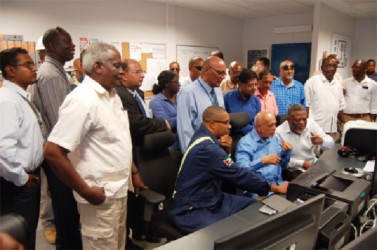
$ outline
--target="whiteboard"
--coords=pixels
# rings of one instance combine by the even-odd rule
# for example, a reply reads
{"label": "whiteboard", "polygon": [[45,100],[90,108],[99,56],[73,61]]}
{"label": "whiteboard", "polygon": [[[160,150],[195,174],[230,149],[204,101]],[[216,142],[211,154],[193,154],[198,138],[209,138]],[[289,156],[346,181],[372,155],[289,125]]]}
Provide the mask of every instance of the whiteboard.
{"label": "whiteboard", "polygon": [[203,58],[204,60],[209,56],[212,51],[217,50],[218,50],[218,47],[214,47],[196,46],[181,45],[177,45],[177,54],[176,52],[177,57],[177,61],[180,65],[181,70],[180,74],[182,77],[186,77],[189,74],[188,65],[190,59],[195,56],[199,56]]}

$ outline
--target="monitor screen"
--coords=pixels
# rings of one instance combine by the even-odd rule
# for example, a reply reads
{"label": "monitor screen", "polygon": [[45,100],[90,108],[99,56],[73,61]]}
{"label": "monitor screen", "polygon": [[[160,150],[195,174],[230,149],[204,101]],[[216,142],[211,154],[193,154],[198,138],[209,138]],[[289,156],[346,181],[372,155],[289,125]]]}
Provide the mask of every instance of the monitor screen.
{"label": "monitor screen", "polygon": [[314,249],[316,245],[317,235],[318,235],[320,218],[324,203],[325,194],[320,194],[308,200],[301,204],[292,207],[282,212],[272,216],[266,220],[256,224],[250,225],[241,230],[217,239],[214,244],[214,249],[299,249]]}

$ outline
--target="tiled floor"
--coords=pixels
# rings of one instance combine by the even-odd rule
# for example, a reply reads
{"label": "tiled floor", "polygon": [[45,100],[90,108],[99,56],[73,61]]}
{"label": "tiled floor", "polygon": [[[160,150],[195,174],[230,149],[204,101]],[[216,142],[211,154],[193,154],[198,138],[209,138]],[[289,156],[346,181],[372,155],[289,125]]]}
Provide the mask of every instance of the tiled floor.
{"label": "tiled floor", "polygon": [[[48,243],[43,234],[43,230],[41,224],[39,223],[37,231],[36,242],[36,249],[41,250],[55,250],[55,245],[52,245]],[[148,249],[152,249],[164,244],[166,241],[166,239],[161,239],[163,240],[159,243],[152,243],[144,241],[134,241],[134,243],[141,247],[142,247],[147,250]]]}

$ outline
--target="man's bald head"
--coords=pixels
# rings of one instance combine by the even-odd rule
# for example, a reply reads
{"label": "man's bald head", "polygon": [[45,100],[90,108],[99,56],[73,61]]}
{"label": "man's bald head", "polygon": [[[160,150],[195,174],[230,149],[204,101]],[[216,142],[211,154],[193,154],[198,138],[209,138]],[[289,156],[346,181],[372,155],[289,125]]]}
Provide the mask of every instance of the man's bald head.
{"label": "man's bald head", "polygon": [[262,111],[256,115],[254,120],[255,128],[257,132],[261,139],[265,140],[274,136],[276,128],[276,119],[274,115],[267,111]]}

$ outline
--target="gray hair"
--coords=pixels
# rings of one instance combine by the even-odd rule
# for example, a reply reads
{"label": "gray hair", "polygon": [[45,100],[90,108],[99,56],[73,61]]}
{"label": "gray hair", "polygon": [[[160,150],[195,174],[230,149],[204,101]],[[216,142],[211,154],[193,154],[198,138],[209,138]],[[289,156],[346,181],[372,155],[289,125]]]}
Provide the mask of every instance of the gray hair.
{"label": "gray hair", "polygon": [[303,106],[299,104],[294,104],[290,106],[289,106],[287,114],[289,115],[287,116],[291,116],[293,112],[298,111],[306,111],[306,108]]}
{"label": "gray hair", "polygon": [[94,65],[97,62],[104,63],[109,59],[113,57],[116,52],[117,51],[115,47],[106,43],[101,42],[97,42],[92,44],[87,48],[86,47],[85,52],[83,56],[83,60],[82,62],[85,73],[86,74],[90,76]]}

